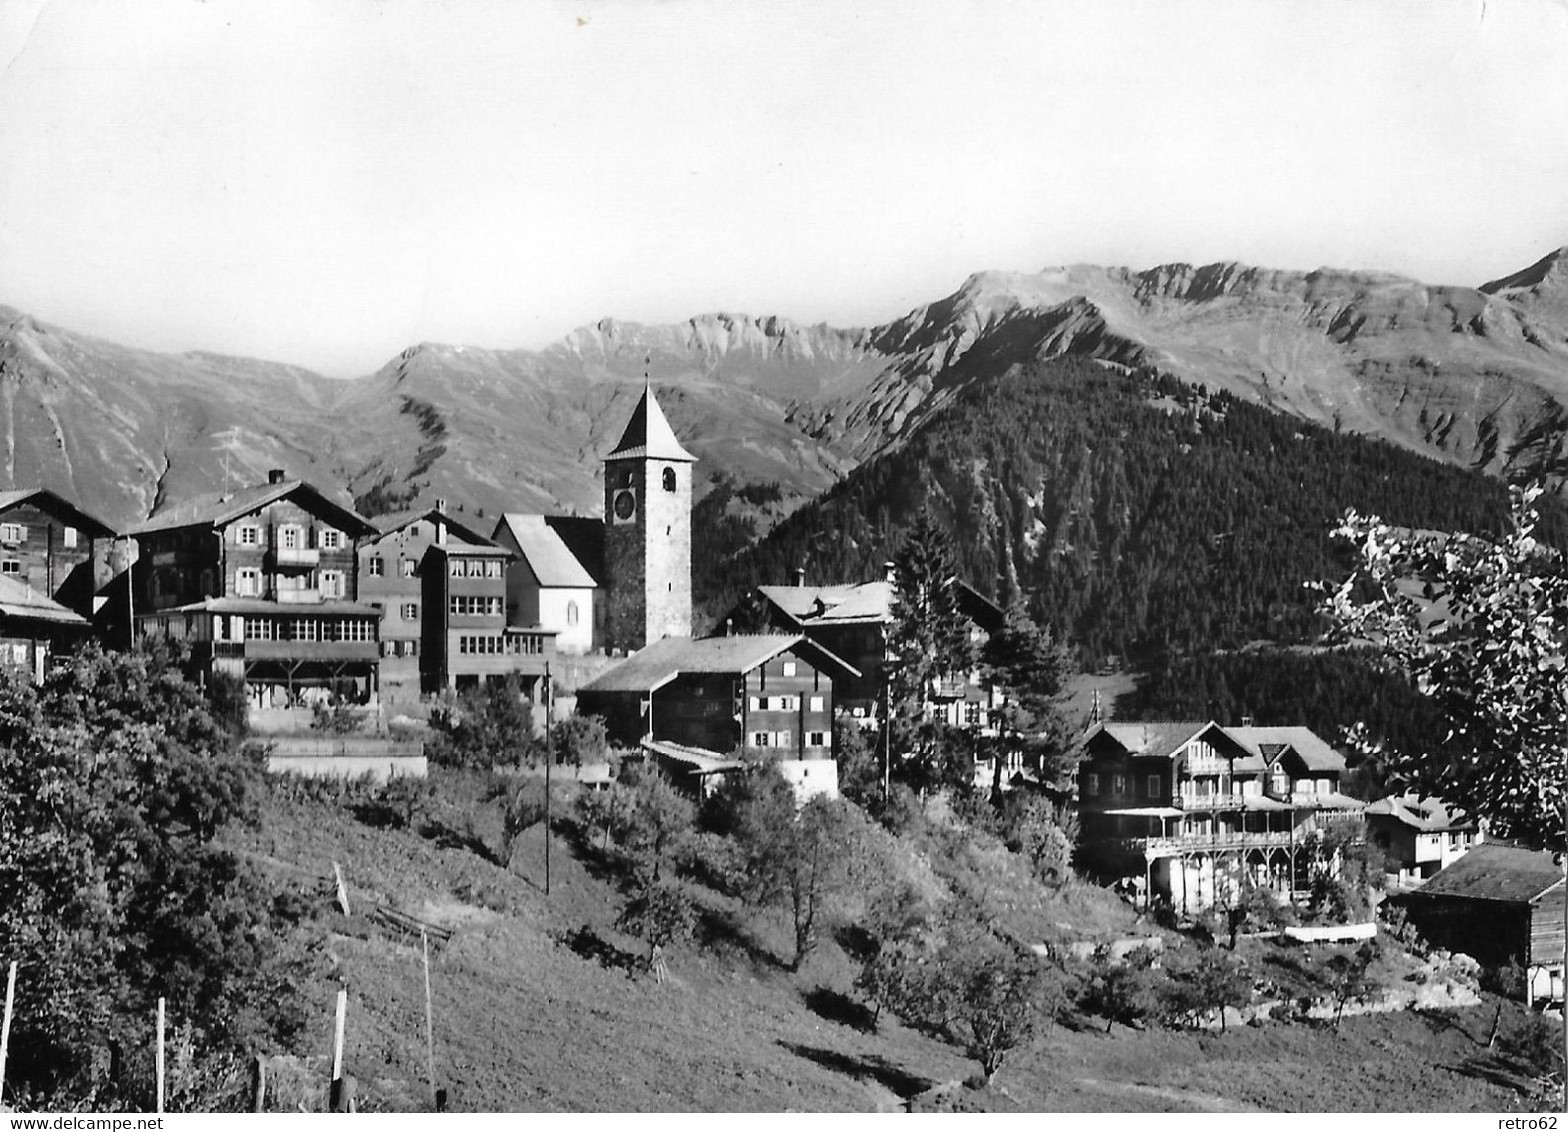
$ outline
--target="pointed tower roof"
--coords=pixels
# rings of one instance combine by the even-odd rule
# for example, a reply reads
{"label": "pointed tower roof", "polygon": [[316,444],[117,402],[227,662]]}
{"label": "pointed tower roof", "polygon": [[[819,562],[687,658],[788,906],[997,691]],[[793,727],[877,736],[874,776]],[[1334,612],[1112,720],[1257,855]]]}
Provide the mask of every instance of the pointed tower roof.
{"label": "pointed tower roof", "polygon": [[605,459],[648,458],[695,463],[697,458],[685,450],[678,440],[657,402],[650,384],[646,384],[642,397],[637,405],[619,442]]}

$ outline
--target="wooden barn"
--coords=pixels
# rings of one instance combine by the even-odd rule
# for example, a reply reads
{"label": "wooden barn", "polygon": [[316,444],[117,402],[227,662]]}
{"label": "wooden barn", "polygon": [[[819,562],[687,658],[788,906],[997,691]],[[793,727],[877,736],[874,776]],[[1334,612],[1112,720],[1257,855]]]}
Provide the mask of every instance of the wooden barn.
{"label": "wooden barn", "polygon": [[1565,885],[1562,864],[1550,854],[1494,843],[1482,843],[1432,877],[1419,890],[1401,898],[1411,922],[1434,944],[1469,955],[1486,965],[1502,965],[1514,960],[1526,969],[1529,1001],[1562,1001],[1563,990]]}

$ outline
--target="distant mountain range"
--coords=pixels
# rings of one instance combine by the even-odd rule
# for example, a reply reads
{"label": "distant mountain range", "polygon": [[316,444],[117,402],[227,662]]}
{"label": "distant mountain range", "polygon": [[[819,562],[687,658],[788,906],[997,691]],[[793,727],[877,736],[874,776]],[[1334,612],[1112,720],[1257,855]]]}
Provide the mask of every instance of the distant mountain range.
{"label": "distant mountain range", "polygon": [[669,327],[602,321],[537,352],[422,343],[367,377],[336,381],[294,366],[201,353],[170,355],[132,349],[41,323],[21,312],[0,306],[0,485],[44,485],[69,495],[113,524],[128,524],[169,501],[219,486],[259,481],[271,467],[342,489],[372,511],[445,497],[471,510],[598,510],[598,461],[631,410],[646,368],[677,430],[709,474],[744,482],[777,482],[795,499],[815,495],[870,457],[895,447],[967,388],[1025,364],[1065,354],[1157,369],[1331,427],[1382,437],[1445,460],[1502,475],[1564,477],[1568,464],[1568,247],[1520,271],[1474,288],[1430,285],[1391,275],[1359,271],[1279,272],[1237,264],[1167,265],[1144,271],[1076,265],[1029,274],[978,273],[953,294],[879,328],[839,329],[740,315],[703,315]]}

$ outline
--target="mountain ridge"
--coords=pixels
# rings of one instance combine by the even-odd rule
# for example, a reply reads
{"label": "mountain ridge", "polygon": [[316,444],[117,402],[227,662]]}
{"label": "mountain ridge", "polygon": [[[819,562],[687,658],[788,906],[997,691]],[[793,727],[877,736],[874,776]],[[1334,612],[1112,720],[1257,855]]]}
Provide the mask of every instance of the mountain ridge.
{"label": "mountain ridge", "polygon": [[903,443],[966,388],[1040,359],[1072,354],[1119,366],[1146,366],[1322,424],[1381,437],[1440,459],[1515,478],[1545,476],[1561,483],[1568,466],[1568,250],[1560,247],[1522,269],[1474,287],[1428,285],[1394,273],[1354,269],[1278,270],[1232,261],[1133,268],[1073,264],[1033,272],[976,271],[953,292],[876,327],[843,327],[720,310],[659,326],[607,318],[577,328],[542,349],[499,349],[432,342],[413,344],[362,378],[328,378],[299,366],[201,351],[157,354],[56,327],[15,308],[0,305],[0,394],[7,480],[65,490],[113,523],[143,519],[156,500],[257,479],[273,466],[334,486],[366,506],[393,506],[443,496],[486,511],[525,508],[597,512],[598,461],[647,374],[704,473],[744,482],[777,481],[794,501],[815,495],[868,459]]}

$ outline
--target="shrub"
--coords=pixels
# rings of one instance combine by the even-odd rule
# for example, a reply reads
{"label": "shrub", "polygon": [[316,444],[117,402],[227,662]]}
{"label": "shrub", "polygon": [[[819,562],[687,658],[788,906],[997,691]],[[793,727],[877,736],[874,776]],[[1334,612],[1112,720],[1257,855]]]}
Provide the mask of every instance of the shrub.
{"label": "shrub", "polygon": [[490,769],[500,766],[536,765],[541,751],[533,726],[531,708],[523,697],[520,684],[515,677],[500,685],[490,685],[466,691],[431,714],[432,739],[426,746],[431,761],[446,765]]}
{"label": "shrub", "polygon": [[436,798],[436,785],[428,778],[409,775],[394,775],[383,785],[375,789],[368,800],[357,807],[360,817],[371,824],[401,829],[418,829],[429,815]]}

